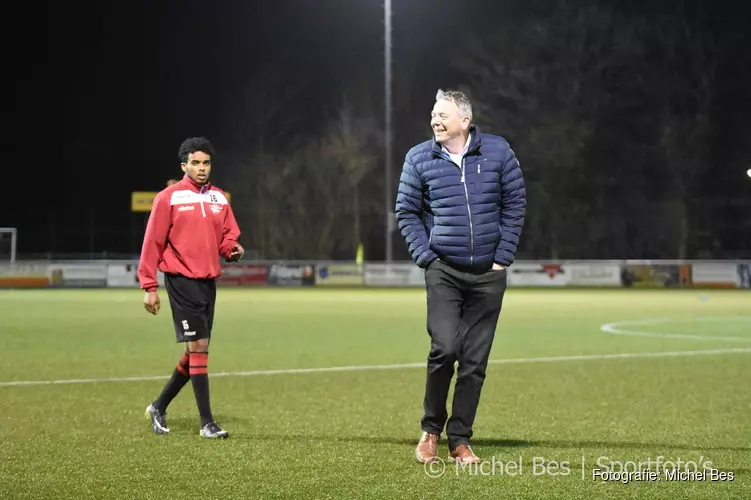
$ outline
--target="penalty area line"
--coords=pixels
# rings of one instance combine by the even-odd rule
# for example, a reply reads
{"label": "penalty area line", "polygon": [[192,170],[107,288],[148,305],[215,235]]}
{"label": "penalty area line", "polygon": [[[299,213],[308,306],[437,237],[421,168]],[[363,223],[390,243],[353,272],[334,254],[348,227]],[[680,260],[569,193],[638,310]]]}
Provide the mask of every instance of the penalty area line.
{"label": "penalty area line", "polygon": [[[512,358],[489,360],[489,364],[513,364],[546,363],[580,361],[651,358],[702,356],[751,353],[751,348],[729,348],[725,349],[632,353],[597,354],[546,357]],[[388,370],[394,370],[414,368],[426,368],[426,362],[419,363],[388,364],[380,365],[364,365],[329,367],[267,370],[210,373],[210,377],[233,377],[301,374]],[[0,382],[0,387],[84,384],[93,383],[117,383],[167,380],[170,376],[144,376],[142,377],[103,378],[48,380],[14,381]]]}

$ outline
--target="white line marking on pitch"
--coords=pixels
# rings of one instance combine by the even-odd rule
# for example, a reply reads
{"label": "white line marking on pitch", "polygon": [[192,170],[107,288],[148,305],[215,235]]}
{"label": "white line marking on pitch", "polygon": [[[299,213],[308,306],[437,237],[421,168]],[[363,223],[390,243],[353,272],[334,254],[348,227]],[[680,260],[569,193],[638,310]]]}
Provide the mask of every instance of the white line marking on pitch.
{"label": "white line marking on pitch", "polygon": [[[669,318],[655,318],[653,319],[625,321],[606,324],[601,326],[600,330],[605,333],[620,335],[625,335],[658,338],[666,338],[690,340],[713,341],[751,342],[751,337],[715,337],[702,335],[650,332],[631,330],[622,327],[639,325],[662,324],[668,323],[672,321],[680,321]],[[722,317],[721,315],[716,317],[706,317],[694,318],[693,321],[747,321],[751,322],[751,317],[735,316]]]}
{"label": "white line marking on pitch", "polygon": [[[659,352],[599,354],[528,358],[513,358],[490,360],[488,364],[515,364],[599,360],[674,357],[751,353],[751,348],[729,348],[710,350]],[[230,372],[211,373],[210,377],[232,377],[249,376],[320,373],[386,370],[393,370],[411,368],[423,368],[427,365],[423,362],[416,363],[328,367]],[[44,381],[20,381],[0,382],[0,387],[74,384],[120,382],[131,382],[164,380],[170,378],[167,376],[149,376],[145,377],[109,378],[87,379],[75,379]]]}

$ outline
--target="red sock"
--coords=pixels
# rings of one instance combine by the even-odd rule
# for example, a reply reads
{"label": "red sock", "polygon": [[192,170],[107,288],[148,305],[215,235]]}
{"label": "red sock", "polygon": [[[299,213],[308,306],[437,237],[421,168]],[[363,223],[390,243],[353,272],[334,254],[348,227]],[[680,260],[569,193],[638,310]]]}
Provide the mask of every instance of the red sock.
{"label": "red sock", "polygon": [[190,375],[189,374],[189,361],[190,357],[188,353],[184,352],[176,367],[177,371],[186,376]]}
{"label": "red sock", "polygon": [[208,352],[191,352],[189,358],[189,372],[191,376],[196,375],[208,375],[207,363],[208,365]]}

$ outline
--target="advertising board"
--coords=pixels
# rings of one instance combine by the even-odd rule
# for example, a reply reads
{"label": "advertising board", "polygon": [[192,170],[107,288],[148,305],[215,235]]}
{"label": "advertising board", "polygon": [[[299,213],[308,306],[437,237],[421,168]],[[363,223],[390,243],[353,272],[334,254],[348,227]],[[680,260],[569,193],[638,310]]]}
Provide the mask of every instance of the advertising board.
{"label": "advertising board", "polygon": [[363,278],[363,266],[355,263],[345,264],[318,263],[316,266],[316,286],[362,286],[364,281]]}
{"label": "advertising board", "polygon": [[315,284],[315,266],[312,264],[280,264],[269,264],[268,271],[268,276],[267,281],[269,285],[276,286],[309,286]]}
{"label": "advertising board", "polygon": [[412,263],[394,263],[390,264],[380,263],[365,264],[364,283],[367,286],[389,286],[400,287],[405,286],[424,287],[425,283],[424,270]]}
{"label": "advertising board", "polygon": [[568,264],[564,267],[568,273],[567,285],[572,286],[621,286],[621,268],[619,264],[594,263],[574,263]]}
{"label": "advertising board", "polygon": [[50,285],[54,287],[74,287],[95,288],[106,287],[108,282],[108,264],[83,263],[81,264],[56,264],[50,265]]}
{"label": "advertising board", "polygon": [[695,286],[713,288],[736,288],[739,284],[739,278],[738,267],[736,263],[697,263],[692,265],[692,282]]}
{"label": "advertising board", "polygon": [[560,264],[537,264],[516,262],[508,268],[508,276],[507,280],[508,286],[535,286],[554,287],[567,285],[569,278],[568,266]]}
{"label": "advertising board", "polygon": [[35,263],[16,263],[12,265],[8,264],[0,265],[0,288],[27,288],[48,287],[50,283],[49,276],[49,267],[47,264]]}
{"label": "advertising board", "polygon": [[256,264],[233,264],[223,266],[222,270],[222,274],[217,280],[217,286],[263,286],[268,284],[269,269],[266,265]]}

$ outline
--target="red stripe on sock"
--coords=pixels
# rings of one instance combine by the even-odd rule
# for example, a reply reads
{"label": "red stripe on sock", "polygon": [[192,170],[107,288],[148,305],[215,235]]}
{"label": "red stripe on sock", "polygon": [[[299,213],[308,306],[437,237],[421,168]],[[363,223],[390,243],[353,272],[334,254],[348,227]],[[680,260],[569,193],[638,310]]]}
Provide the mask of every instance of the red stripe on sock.
{"label": "red stripe on sock", "polygon": [[182,357],[181,358],[176,367],[176,368],[180,373],[184,375],[188,375],[189,360],[190,358],[188,353],[183,353]]}
{"label": "red stripe on sock", "polygon": [[208,353],[200,352],[190,352],[190,364],[189,369],[190,375],[197,375],[208,374]]}

